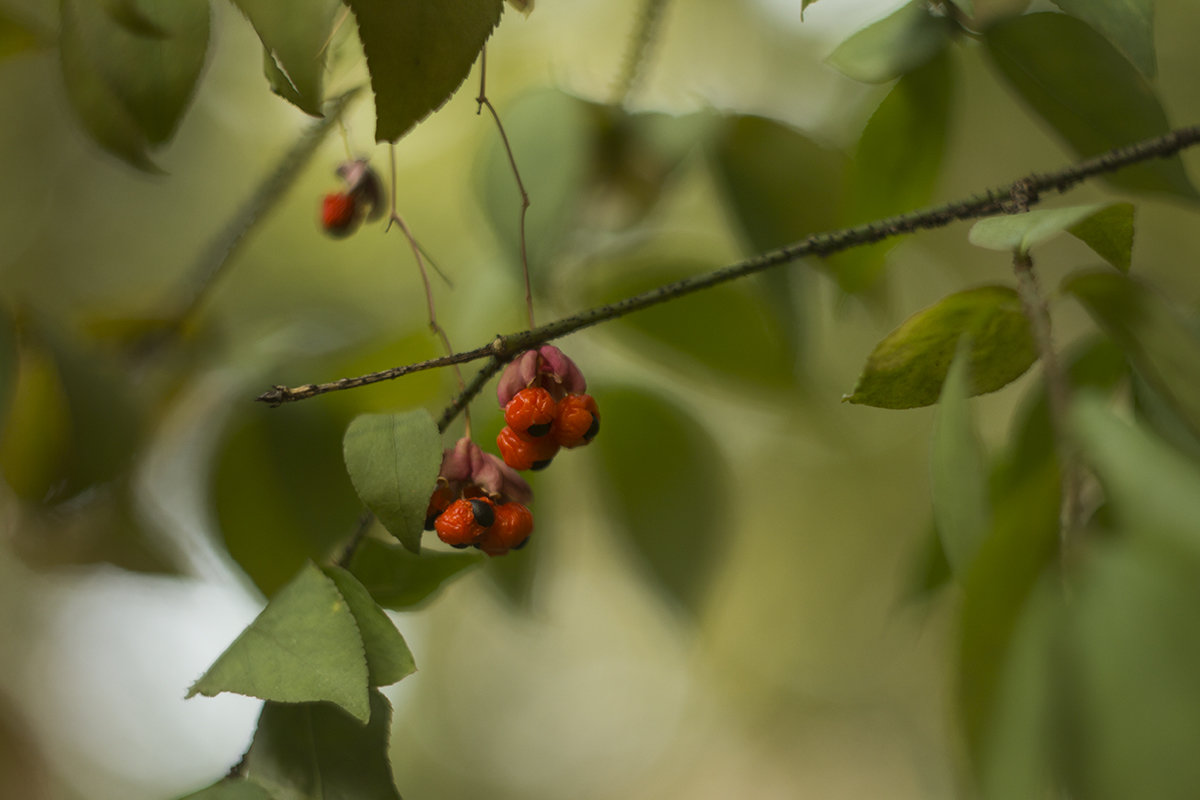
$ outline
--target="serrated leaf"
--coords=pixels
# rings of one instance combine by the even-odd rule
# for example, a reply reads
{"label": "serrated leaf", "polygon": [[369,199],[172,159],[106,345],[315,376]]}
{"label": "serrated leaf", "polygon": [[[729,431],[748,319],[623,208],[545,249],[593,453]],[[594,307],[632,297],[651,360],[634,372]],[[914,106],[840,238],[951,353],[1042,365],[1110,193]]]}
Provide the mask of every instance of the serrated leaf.
{"label": "serrated leaf", "polygon": [[286,703],[327,701],[339,705],[365,723],[370,713],[368,697],[368,669],[362,637],[353,612],[333,580],[311,564],[305,566],[293,581],[279,591],[256,618],[218,658],[188,692],[188,698],[198,694],[213,696],[222,692],[230,692]]}
{"label": "serrated leaf", "polygon": [[482,563],[485,557],[476,551],[448,553],[425,550],[418,556],[399,546],[368,538],[359,546],[348,568],[381,606],[395,610],[409,610],[422,606],[448,581],[461,572]]}
{"label": "serrated leaf", "polygon": [[462,83],[500,17],[504,0],[442,0],[434,4],[420,0],[346,0],[356,18],[375,96],[376,116],[376,140],[395,142],[417,123],[442,105]]}
{"label": "serrated leaf", "polygon": [[110,17],[96,0],[62,0],[64,16],[73,17],[73,36],[81,50],[81,57],[97,72],[97,80],[104,84],[127,117],[137,128],[150,146],[161,145],[171,138],[190,100],[205,59],[209,32],[209,9],[206,0],[136,0],[137,9],[164,32],[163,36],[150,37],[133,33]]}
{"label": "serrated leaf", "polygon": [[1153,78],[1156,72],[1156,62],[1154,42],[1154,0],[1051,0],[1064,11],[1086,22],[1119,48],[1144,75]]}
{"label": "serrated leaf", "polygon": [[1108,204],[1091,204],[1051,209],[1041,209],[1015,214],[993,216],[977,221],[972,227],[968,235],[970,243],[987,249],[1027,254],[1031,248],[1083,222],[1109,206]]}
{"label": "serrated leaf", "polygon": [[957,576],[965,575],[981,542],[991,527],[987,458],[973,423],[968,397],[970,381],[969,366],[971,347],[969,337],[965,335],[959,342],[954,359],[942,388],[932,439],[931,488],[935,523],[947,558]]}
{"label": "serrated leaf", "polygon": [[[984,35],[985,48],[1005,79],[1035,112],[1056,131],[1079,156],[1088,157],[1136,141],[1167,133],[1171,126],[1153,87],[1109,42],[1084,23],[1066,14],[1036,13],[1008,19],[989,28]],[[1104,176],[1113,185],[1127,190],[1165,193],[1193,201],[1198,197],[1178,155],[1137,165]]]}
{"label": "serrated leaf", "polygon": [[[853,156],[847,178],[848,191],[843,223],[856,224],[884,218],[926,205],[930,201],[941,170],[950,118],[953,71],[948,55],[944,52],[899,79],[867,122]],[[894,238],[835,254],[827,260],[842,289],[848,292],[863,292],[875,285],[883,272],[888,254],[901,240]]]}
{"label": "serrated leaf", "polygon": [[931,13],[928,3],[923,0],[914,0],[888,16],[855,33],[839,45],[827,59],[829,64],[853,79],[870,83],[887,82],[916,69],[942,51],[949,44],[953,25],[947,17]]}
{"label": "serrated leaf", "polygon": [[442,459],[441,437],[431,416],[425,409],[402,413],[361,415],[351,422],[344,435],[343,450],[345,464],[358,495],[389,532],[413,553],[418,553],[429,499],[435,486]]}
{"label": "serrated leaf", "polygon": [[265,70],[273,89],[307,113],[320,117],[323,98],[323,79],[325,68],[325,50],[336,14],[342,6],[339,0],[291,0],[287,4],[267,0],[232,0],[250,21],[263,43],[266,53]]}
{"label": "serrated leaf", "polygon": [[1166,443],[1143,429],[1117,419],[1101,399],[1093,395],[1079,397],[1072,411],[1070,421],[1088,462],[1102,482],[1122,529],[1178,545],[1196,559],[1200,559],[1200,466]]}
{"label": "serrated leaf", "polygon": [[372,598],[367,589],[349,572],[338,567],[325,567],[321,570],[334,582],[353,615],[363,642],[369,676],[369,685],[373,687],[391,685],[416,671],[413,657],[405,641],[393,623]]}
{"label": "serrated leaf", "polygon": [[269,702],[264,706],[251,747],[246,757],[244,775],[269,789],[276,800],[401,800],[393,779],[388,755],[392,710],[386,698],[375,689],[369,692],[370,710],[369,721],[365,725],[336,707],[322,703],[284,704]]}
{"label": "serrated leaf", "polygon": [[1138,371],[1175,406],[1194,431],[1200,432],[1200,324],[1193,318],[1185,318],[1162,297],[1143,282],[1119,274],[1085,272],[1068,276],[1061,289],[1080,300],[1091,316],[1123,348]]}
{"label": "serrated leaf", "polygon": [[180,800],[280,800],[276,796],[263,787],[251,781],[240,778],[226,778],[213,785],[179,799]]}
{"label": "serrated leaf", "polygon": [[930,405],[937,401],[959,339],[964,335],[970,336],[972,344],[970,363],[970,396],[996,391],[1022,375],[1038,357],[1031,331],[1016,291],[1005,286],[983,286],[949,295],[937,303],[915,314],[884,338],[871,353],[852,393],[842,398],[846,402],[896,409]]}
{"label": "serrated leaf", "polygon": [[709,433],[685,410],[664,396],[633,387],[592,387],[604,419],[620,421],[606,429],[589,448],[598,451],[603,485],[618,535],[647,568],[657,589],[683,608],[695,613],[716,570],[728,530],[728,488],[731,484],[723,456]]}
{"label": "serrated leaf", "polygon": [[335,546],[352,534],[363,507],[341,464],[342,439],[348,415],[329,403],[288,409],[283,415],[256,404],[232,416],[215,457],[211,482],[212,500],[220,532],[227,549],[263,593],[270,597],[308,561],[323,561]]}
{"label": "serrated leaf", "polygon": [[1113,203],[1069,228],[1068,232],[1083,242],[1115,268],[1124,273],[1130,270],[1132,262],[1132,251],[1134,240],[1134,207],[1132,203]]}

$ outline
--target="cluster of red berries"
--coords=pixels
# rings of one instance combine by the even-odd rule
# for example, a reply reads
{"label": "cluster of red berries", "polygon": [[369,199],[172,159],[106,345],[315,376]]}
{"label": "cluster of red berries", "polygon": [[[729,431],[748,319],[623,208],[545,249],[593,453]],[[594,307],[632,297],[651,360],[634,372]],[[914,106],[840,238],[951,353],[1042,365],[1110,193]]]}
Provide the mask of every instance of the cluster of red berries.
{"label": "cluster of red berries", "polygon": [[560,448],[573,448],[588,444],[599,431],[600,417],[596,401],[585,392],[586,382],[576,365],[553,345],[545,345],[535,351],[526,351],[507,367],[498,385],[498,399],[505,413],[506,426],[497,437],[497,446],[506,464],[516,470],[539,470],[547,467]]}
{"label": "cluster of red berries", "polygon": [[526,544],[533,529],[532,513],[525,504],[532,499],[532,490],[524,480],[495,456],[484,452],[470,438],[464,437],[452,449],[445,451],[437,483],[426,511],[425,530],[434,530],[442,541],[456,548],[476,547],[491,556],[503,555]]}
{"label": "cluster of red berries", "polygon": [[373,220],[382,216],[384,210],[382,182],[365,159],[344,162],[337,167],[336,174],[343,180],[344,188],[340,191],[326,194],[323,200],[321,212],[322,229],[331,236],[338,238],[346,237],[355,231],[364,219]]}

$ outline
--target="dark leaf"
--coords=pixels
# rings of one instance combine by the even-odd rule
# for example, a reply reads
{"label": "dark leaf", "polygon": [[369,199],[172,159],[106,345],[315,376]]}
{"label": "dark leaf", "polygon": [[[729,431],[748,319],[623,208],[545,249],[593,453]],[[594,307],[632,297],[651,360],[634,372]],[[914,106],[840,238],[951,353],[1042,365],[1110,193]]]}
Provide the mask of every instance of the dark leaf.
{"label": "dark leaf", "polygon": [[430,600],[445,583],[464,570],[481,564],[485,556],[476,551],[448,553],[425,550],[418,556],[399,546],[368,538],[357,549],[349,568],[380,605],[393,610],[407,610],[420,607]]}
{"label": "dark leaf", "polygon": [[1086,22],[1117,46],[1145,76],[1152,78],[1156,72],[1153,23],[1154,17],[1154,0],[1052,0],[1064,11]]}

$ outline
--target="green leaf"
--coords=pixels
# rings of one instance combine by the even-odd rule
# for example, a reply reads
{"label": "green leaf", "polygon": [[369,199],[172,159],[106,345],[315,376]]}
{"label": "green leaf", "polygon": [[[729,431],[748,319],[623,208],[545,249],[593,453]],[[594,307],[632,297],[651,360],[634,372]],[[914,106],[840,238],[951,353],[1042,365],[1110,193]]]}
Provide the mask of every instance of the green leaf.
{"label": "green leaf", "polygon": [[713,438],[690,414],[671,400],[637,387],[593,387],[593,393],[606,420],[615,420],[590,447],[599,453],[603,486],[617,530],[629,549],[640,557],[659,590],[686,610],[696,612],[715,572],[728,530],[728,489],[731,479],[723,457]]}
{"label": "green leaf", "polygon": [[[848,199],[844,222],[856,224],[884,218],[926,205],[932,197],[941,169],[950,119],[953,70],[948,53],[942,52],[925,64],[903,76],[893,87],[869,119],[857,146],[848,175]],[[828,259],[840,286],[847,292],[862,292],[876,284],[885,266],[887,255],[902,240],[895,238],[835,254]]]}
{"label": "green leaf", "polygon": [[276,800],[402,800],[395,786],[388,757],[392,710],[386,698],[374,689],[369,693],[370,705],[369,722],[365,725],[336,707],[321,703],[307,703],[292,705],[269,702],[264,706],[251,747],[246,757],[244,775],[269,789]]}
{"label": "green leaf", "polygon": [[[1171,126],[1153,88],[1122,55],[1088,25],[1066,14],[1036,13],[998,22],[983,35],[987,51],[1005,79],[1033,110],[1058,133],[1078,156],[1087,157],[1139,140],[1167,133]],[[1178,155],[1133,166],[1105,176],[1112,185],[1126,190],[1165,193],[1196,201],[1197,193],[1186,174]]]}
{"label": "green leaf", "polygon": [[338,567],[325,567],[321,570],[333,581],[356,621],[363,643],[369,675],[369,685],[373,687],[391,685],[416,671],[416,667],[411,652],[399,631],[363,585],[350,572]]}
{"label": "green leaf", "polygon": [[950,40],[953,28],[951,22],[947,17],[931,13],[928,3],[923,0],[914,0],[890,15],[857,32],[840,44],[828,58],[829,64],[855,80],[871,83],[882,83],[892,80],[917,68],[945,49]]}
{"label": "green leaf", "polygon": [[871,353],[852,393],[842,399],[847,402],[896,409],[926,406],[937,401],[959,339],[968,334],[972,343],[970,363],[970,396],[996,391],[1022,375],[1038,357],[1031,332],[1015,290],[1002,286],[983,286],[949,295],[937,303],[915,314],[884,338]]}
{"label": "green leaf", "polygon": [[393,610],[408,610],[422,606],[449,580],[464,570],[481,564],[485,557],[477,551],[448,553],[426,550],[417,556],[400,546],[366,538],[356,551],[349,568],[380,605]]}
{"label": "green leaf", "polygon": [[213,696],[224,691],[287,703],[326,701],[339,705],[365,723],[370,713],[368,702],[368,668],[362,638],[354,614],[333,580],[310,563],[286,586],[277,593],[259,615],[218,658],[188,692],[188,698],[197,694]]}
{"label": "green leaf", "polygon": [[1070,232],[1119,269],[1127,271],[1131,256],[1133,229],[1133,205],[1128,203],[1102,203],[1050,209],[1042,209],[1016,214],[994,216],[980,220],[973,225],[968,236],[970,242],[977,246],[993,250],[1026,254],[1035,246],[1063,232]]}
{"label": "green leaf", "polygon": [[139,0],[97,0],[103,7],[105,12],[115,21],[131,33],[141,36],[155,38],[166,38],[170,33],[153,20],[139,5]]}
{"label": "green leaf", "polygon": [[[656,359],[670,369],[703,373],[703,379],[720,381],[727,385],[783,389],[794,385],[795,377],[790,350],[784,346],[785,332],[782,322],[764,308],[761,298],[740,285],[728,284],[675,299],[621,319],[611,326],[642,355]],[[651,252],[618,262],[598,263],[589,268],[588,303],[608,303],[692,275],[704,273],[720,265],[709,262],[691,261],[665,249],[660,253]]]}
{"label": "green leaf", "polygon": [[1179,410],[1182,417],[1195,431],[1200,432],[1200,326],[1194,318],[1185,318],[1159,294],[1142,282],[1119,274],[1085,272],[1068,276],[1062,287],[1064,291],[1075,296],[1100,325],[1126,352],[1139,373]]}
{"label": "green leaf", "polygon": [[74,18],[73,33],[85,61],[89,63],[125,113],[153,147],[169,140],[190,100],[205,59],[209,32],[209,9],[206,0],[136,0],[137,8],[148,20],[162,29],[164,36],[149,37],[133,33],[111,18],[95,0],[62,0],[64,15]]}
{"label": "green leaf", "polygon": [[320,116],[323,99],[323,79],[325,68],[325,48],[330,37],[333,21],[342,4],[337,0],[291,0],[285,4],[271,0],[232,0],[250,21],[266,48],[266,70],[273,89],[304,111],[315,116]]}
{"label": "green leaf", "polygon": [[321,561],[354,530],[363,508],[341,464],[342,438],[348,416],[330,403],[291,408],[281,414],[257,404],[248,404],[231,418],[217,454],[211,483],[212,501],[225,546],[262,592],[269,597],[290,579],[308,560]]}
{"label": "green leaf", "polygon": [[6,10],[0,10],[0,60],[5,59],[36,48],[41,45],[41,38],[34,30],[8,14]]}
{"label": "green leaf", "polygon": [[981,542],[991,527],[987,458],[973,423],[968,397],[970,378],[968,370],[971,348],[969,337],[963,336],[957,347],[955,357],[942,387],[932,441],[931,482],[934,517],[946,556],[956,575],[964,576]]}
{"label": "green leaf", "polygon": [[239,778],[226,778],[213,785],[179,799],[182,800],[278,800],[277,796],[273,794],[263,787],[251,781]]}
{"label": "green leaf", "polygon": [[1052,0],[1063,11],[1086,22],[1119,48],[1144,75],[1153,78],[1156,72],[1153,23],[1154,17],[1154,0]]}
{"label": "green leaf", "polygon": [[395,142],[417,123],[444,103],[465,79],[484,44],[499,20],[504,0],[442,0],[433,4],[422,0],[346,0],[356,18],[375,96],[376,116],[376,140]]}
{"label": "green leaf", "polygon": [[1200,631],[1194,611],[1200,604],[1200,566],[1194,557],[1182,558],[1145,547],[1142,541],[1122,541],[1108,547],[1097,547],[1073,587],[1067,631],[1060,649],[1071,655],[1070,691],[1064,694],[1072,705],[1071,726],[1064,731],[1063,740],[1069,742],[1069,795],[1104,800],[1144,797],[1160,800],[1189,800],[1200,785],[1200,762],[1186,743],[1200,740],[1200,683]]}
{"label": "green leaf", "polygon": [[949,1],[963,13],[969,16],[974,16],[974,11],[973,0],[951,0]]}
{"label": "green leaf", "polygon": [[807,7],[811,5],[818,0],[801,0],[801,18],[803,21],[803,14]]}
{"label": "green leaf", "polygon": [[1079,397],[1071,414],[1072,428],[1079,439],[1084,455],[1100,479],[1122,528],[1183,548],[1193,558],[1200,558],[1200,466],[1139,426],[1133,426],[1116,418],[1101,399],[1093,395]]}
{"label": "green leaf", "polygon": [[963,599],[958,626],[960,633],[958,668],[960,707],[969,746],[978,764],[1001,709],[999,699],[1005,665],[1013,638],[1031,595],[1057,553],[1060,492],[1057,464],[1046,463],[1022,476],[1022,481],[993,500],[994,515],[992,528],[979,547],[963,582]]}
{"label": "green leaf", "polygon": [[346,430],[343,442],[345,464],[358,495],[389,532],[413,553],[418,553],[429,499],[435,486],[442,459],[441,437],[431,416],[423,409],[404,413],[386,414],[367,414],[357,417]]}
{"label": "green leaf", "polygon": [[[4,306],[0,304],[0,432],[4,431],[9,410],[15,397],[20,365],[15,321]],[[5,437],[0,434],[0,443]]]}

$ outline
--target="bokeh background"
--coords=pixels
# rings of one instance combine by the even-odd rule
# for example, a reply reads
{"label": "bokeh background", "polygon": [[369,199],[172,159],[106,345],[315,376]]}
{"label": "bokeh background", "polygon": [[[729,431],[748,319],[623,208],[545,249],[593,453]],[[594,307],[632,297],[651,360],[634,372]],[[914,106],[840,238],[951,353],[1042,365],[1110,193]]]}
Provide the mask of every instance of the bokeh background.
{"label": "bokeh background", "polygon": [[[387,693],[396,707],[392,762],[399,790],[409,798],[954,798],[966,785],[951,666],[955,591],[918,592],[930,521],[927,464],[931,410],[885,411],[841,404],[874,342],[914,311],[959,288],[1009,279],[1006,257],[969,247],[964,224],[909,238],[891,253],[883,286],[866,297],[848,297],[814,264],[793,264],[779,277],[581,332],[559,343],[583,368],[601,400],[605,426],[595,446],[562,454],[537,480],[533,545],[455,578],[424,608],[394,615],[420,670]],[[340,461],[340,433],[354,413],[425,406],[436,414],[455,389],[451,373],[431,373],[272,410],[251,400],[270,385],[329,380],[435,356],[420,279],[405,240],[372,224],[345,240],[328,239],[318,227],[319,198],[336,187],[333,168],[348,156],[367,157],[386,175],[389,151],[374,144],[371,103],[359,100],[248,236],[211,291],[183,341],[141,359],[124,354],[130,330],[165,315],[203,251],[312,120],[266,90],[258,38],[232,6],[216,2],[206,71],[173,143],[155,156],[165,174],[141,174],[96,148],[72,118],[53,46],[0,61],[0,290],[11,329],[38,331],[38,348],[22,352],[23,404],[4,433],[5,482],[0,494],[0,797],[27,800],[159,800],[192,792],[223,775],[249,744],[258,703],[242,697],[182,699],[187,688],[311,552],[330,548],[353,528],[358,509]],[[624,0],[542,0],[528,18],[508,10],[488,47],[488,93],[505,120],[532,199],[529,230],[541,321],[677,276],[731,263],[755,251],[713,155],[711,132],[741,114],[794,127],[836,160],[849,151],[886,88],[857,84],[823,63],[839,40],[901,4],[892,0],[821,0],[800,17],[798,0],[691,0],[669,4],[644,74],[626,101],[630,112],[657,112],[644,134],[659,149],[615,156],[596,144],[641,4]],[[452,284],[433,279],[440,321],[459,350],[521,327],[524,315],[514,231],[520,203],[489,119],[476,114],[474,72],[463,90],[396,147],[398,210]],[[954,51],[950,122],[932,200],[949,200],[1074,160],[966,43]],[[1188,306],[1200,299],[1195,213],[1171,201],[1140,198],[1134,266]],[[1200,100],[1192,3],[1158,3],[1158,90],[1173,123],[1196,123]],[[760,210],[805,225],[837,196],[839,174],[826,163],[789,161],[766,140],[755,152],[787,178]],[[985,442],[997,449],[1037,369],[1004,391],[974,401]],[[1078,242],[1061,242],[1040,253],[1043,285],[1095,260]],[[694,522],[694,537],[671,534],[668,559],[647,566],[656,519],[645,508]],[[41,29],[54,30],[56,3],[2,0],[0,9]],[[362,58],[342,36],[331,92],[365,80]],[[1057,338],[1067,344],[1088,328],[1082,312],[1065,301],[1054,305]],[[486,443],[503,423],[488,391],[473,407],[476,436]],[[1072,200],[1112,197],[1102,185],[1086,186]],[[785,317],[770,309],[780,291],[790,300]]]}

